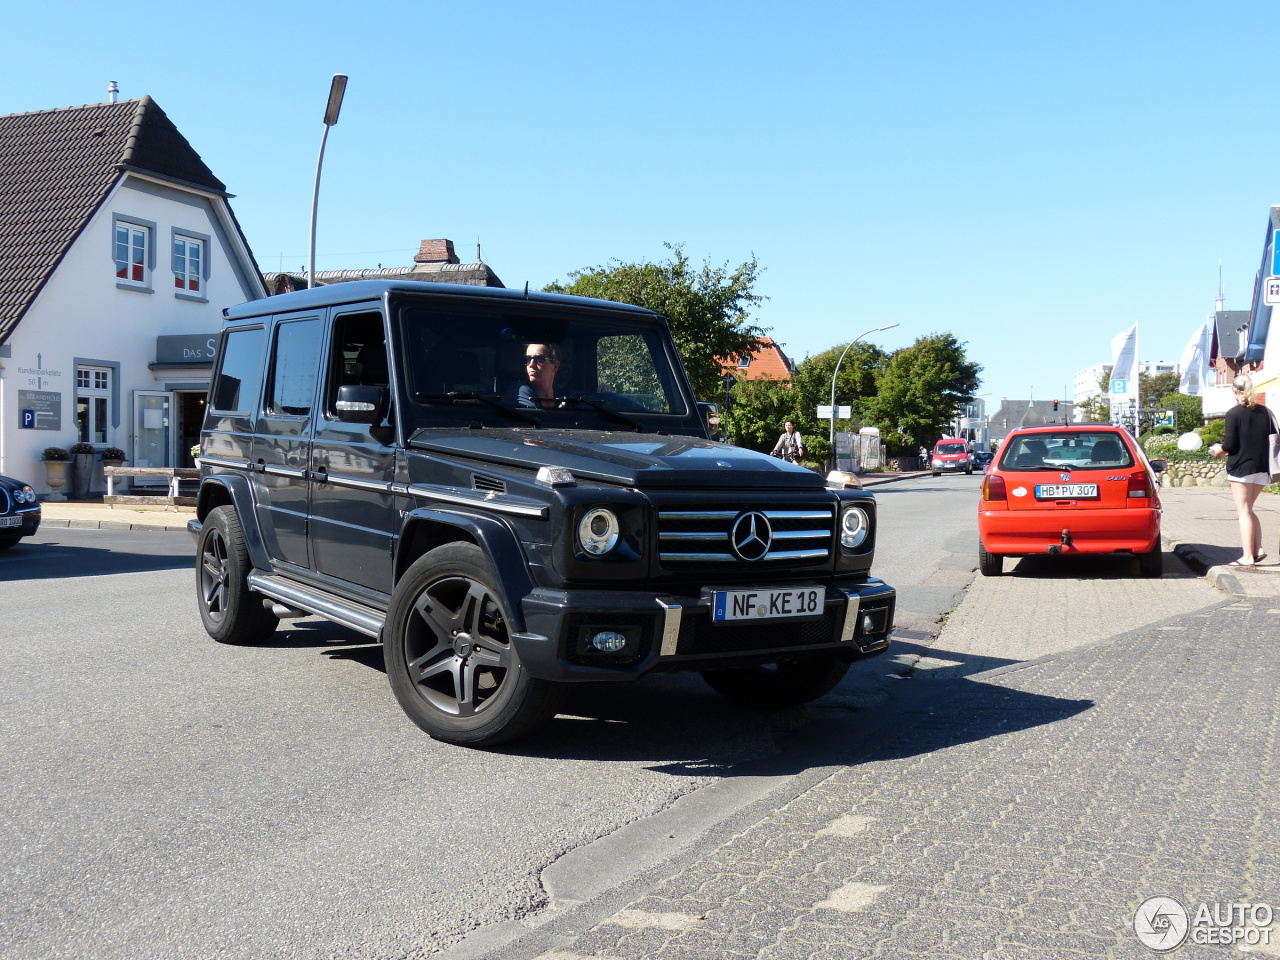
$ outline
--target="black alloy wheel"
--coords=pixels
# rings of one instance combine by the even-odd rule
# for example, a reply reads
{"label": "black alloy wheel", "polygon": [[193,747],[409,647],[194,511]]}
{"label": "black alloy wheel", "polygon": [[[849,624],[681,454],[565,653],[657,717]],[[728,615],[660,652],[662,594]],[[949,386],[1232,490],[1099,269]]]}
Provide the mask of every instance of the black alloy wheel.
{"label": "black alloy wheel", "polygon": [[393,691],[409,718],[436,739],[466,746],[490,746],[525,735],[553,717],[564,693],[561,685],[530,677],[520,662],[512,643],[508,618],[491,565],[481,548],[471,543],[453,543],[434,549],[412,565],[396,587],[384,632],[385,661]]}
{"label": "black alloy wheel", "polygon": [[251,565],[241,525],[233,506],[222,506],[211,511],[202,525],[197,552],[197,596],[200,615],[209,635],[220,642],[241,645],[261,643],[273,634],[280,622],[264,605],[265,598],[249,589],[247,578]]}

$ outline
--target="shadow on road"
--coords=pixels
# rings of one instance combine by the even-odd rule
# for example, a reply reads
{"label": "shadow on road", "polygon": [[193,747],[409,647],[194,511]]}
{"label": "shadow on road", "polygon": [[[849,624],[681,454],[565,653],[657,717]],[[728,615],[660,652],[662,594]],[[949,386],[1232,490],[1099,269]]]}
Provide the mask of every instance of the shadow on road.
{"label": "shadow on road", "polygon": [[23,540],[17,545],[0,553],[0,581],[39,580],[182,569],[194,569],[194,551],[184,542],[181,550],[165,549],[157,552],[147,548],[153,545],[145,543],[145,537],[157,535],[144,535],[143,545],[125,544],[113,539],[113,546],[87,546],[82,543],[55,539],[39,541]]}
{"label": "shadow on road", "polygon": [[[874,707],[858,707],[844,685],[809,706],[779,710],[756,710],[737,706],[712,691],[697,674],[651,675],[632,682],[574,684],[558,716],[543,731],[490,752],[537,759],[644,763],[648,769],[683,777],[790,776],[817,768],[854,763],[874,750],[903,757],[1061,720],[1088,709],[1093,702],[1038,696],[962,678],[1014,662],[1006,659],[953,654],[899,638],[893,649],[896,654],[910,653],[960,663],[958,676],[916,676],[890,683],[887,700]],[[299,620],[282,627],[264,646],[358,663],[385,674],[382,647],[362,635],[322,620]],[[969,721],[961,730],[952,724],[931,726],[932,709],[961,692],[970,700]],[[857,687],[895,670],[896,665],[886,657],[855,665],[846,684]]]}
{"label": "shadow on road", "polygon": [[[1140,579],[1138,560],[1130,555],[1082,555],[1055,557],[1041,555],[1007,558],[1003,575],[1041,579]],[[1198,579],[1199,575],[1188,567],[1171,551],[1163,551],[1163,579]]]}

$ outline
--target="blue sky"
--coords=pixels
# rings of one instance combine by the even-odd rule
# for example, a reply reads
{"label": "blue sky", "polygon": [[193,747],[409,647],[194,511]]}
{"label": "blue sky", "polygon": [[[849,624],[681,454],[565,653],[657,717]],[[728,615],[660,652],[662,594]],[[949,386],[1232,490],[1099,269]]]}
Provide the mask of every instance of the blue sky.
{"label": "blue sky", "polygon": [[1110,336],[1140,322],[1142,360],[1177,360],[1187,339],[1214,307],[1221,258],[1227,309],[1248,308],[1270,204],[1280,202],[1280,126],[1273,110],[1280,73],[1274,3],[666,3],[230,3],[208,7],[150,3],[23,5],[6,11],[6,51],[0,63],[0,113],[21,112],[103,101],[111,79],[126,99],[151,94],[236,197],[232,204],[263,269],[299,269],[306,259],[311,187],[330,76],[347,72],[351,85],[326,150],[316,251],[319,270],[408,264],[421,238],[450,237],[465,261],[476,247],[507,285],[540,287],[586,265],[664,257],[663,242],[682,243],[691,258],[735,265],[755,254],[764,270],[758,290],[770,298],[755,316],[798,360],[895,320],[901,326],[870,338],[890,350],[931,332],[952,331],[982,367],[984,399],[1064,397],[1081,367],[1109,361]]}

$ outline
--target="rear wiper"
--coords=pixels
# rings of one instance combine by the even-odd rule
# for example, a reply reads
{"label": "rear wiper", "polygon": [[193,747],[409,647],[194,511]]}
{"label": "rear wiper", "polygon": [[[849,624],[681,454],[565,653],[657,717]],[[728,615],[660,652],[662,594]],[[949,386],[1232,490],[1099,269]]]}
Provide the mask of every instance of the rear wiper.
{"label": "rear wiper", "polygon": [[620,423],[632,427],[638,432],[644,432],[646,428],[643,424],[620,412],[614,410],[597,401],[578,396],[555,397],[556,402],[561,403],[572,402],[584,404],[602,413]]}
{"label": "rear wiper", "polygon": [[539,427],[543,426],[542,421],[532,415],[516,409],[509,407],[501,402],[493,395],[487,395],[470,392],[451,391],[446,393],[421,393],[416,395],[425,399],[476,400],[488,405],[515,419],[519,419]]}

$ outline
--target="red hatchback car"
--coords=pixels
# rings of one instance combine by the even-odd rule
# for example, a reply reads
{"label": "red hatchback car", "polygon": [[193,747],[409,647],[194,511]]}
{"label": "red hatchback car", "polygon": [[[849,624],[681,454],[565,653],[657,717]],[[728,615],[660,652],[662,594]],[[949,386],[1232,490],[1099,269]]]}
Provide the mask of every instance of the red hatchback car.
{"label": "red hatchback car", "polygon": [[1159,577],[1162,572],[1160,524],[1162,510],[1156,473],[1165,469],[1165,460],[1149,461],[1129,433],[1110,425],[1084,424],[1017,429],[1006,437],[984,477],[978,515],[980,573],[988,577],[1002,574],[1004,556],[1130,553],[1138,557],[1142,576]]}

